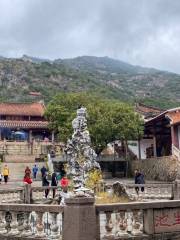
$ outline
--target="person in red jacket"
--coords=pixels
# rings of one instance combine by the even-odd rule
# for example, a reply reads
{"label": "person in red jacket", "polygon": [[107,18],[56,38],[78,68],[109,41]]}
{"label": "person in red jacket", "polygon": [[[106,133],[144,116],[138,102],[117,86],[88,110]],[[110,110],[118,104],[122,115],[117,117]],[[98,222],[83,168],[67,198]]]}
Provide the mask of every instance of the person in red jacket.
{"label": "person in red jacket", "polygon": [[61,180],[60,179],[60,184],[62,188],[67,188],[69,184],[69,181],[67,177],[66,176],[65,174]]}
{"label": "person in red jacket", "polygon": [[23,181],[23,182],[28,184],[32,184],[32,180],[29,175],[30,174],[25,174]]}

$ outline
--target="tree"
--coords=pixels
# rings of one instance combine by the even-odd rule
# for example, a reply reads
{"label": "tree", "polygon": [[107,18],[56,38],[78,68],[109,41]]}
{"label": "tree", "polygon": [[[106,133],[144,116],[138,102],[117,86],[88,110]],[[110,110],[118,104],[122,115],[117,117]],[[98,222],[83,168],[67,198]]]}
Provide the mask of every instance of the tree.
{"label": "tree", "polygon": [[120,140],[124,141],[138,139],[143,133],[143,125],[139,115],[134,112],[133,108],[129,105],[118,101],[114,101],[100,98],[98,96],[90,95],[86,93],[76,93],[66,94],[62,93],[54,97],[54,99],[48,104],[46,112],[46,116],[50,123],[49,127],[55,131],[59,132],[59,136],[60,140],[66,142],[72,133],[72,128],[71,123],[76,114],[77,107],[84,106],[87,108],[88,114],[88,128],[90,132],[92,143],[94,147],[96,152],[99,153],[105,148],[108,143],[116,140]]}

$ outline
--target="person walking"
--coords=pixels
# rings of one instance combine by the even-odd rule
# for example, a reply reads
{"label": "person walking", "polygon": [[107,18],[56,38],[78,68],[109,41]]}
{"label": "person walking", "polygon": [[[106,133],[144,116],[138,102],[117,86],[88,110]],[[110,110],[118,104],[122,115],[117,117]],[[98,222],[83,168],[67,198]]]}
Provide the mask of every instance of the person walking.
{"label": "person walking", "polygon": [[38,168],[36,164],[35,164],[32,170],[33,174],[33,178],[36,179],[38,171]]}
{"label": "person walking", "polygon": [[67,179],[66,173],[60,181],[60,184],[63,190],[63,188],[68,188],[69,182],[68,177]]}
{"label": "person walking", "polygon": [[8,164],[6,164],[3,169],[3,173],[4,179],[5,184],[7,184],[9,175],[9,169],[7,165]]}
{"label": "person walking", "polygon": [[0,172],[0,185],[2,181],[2,174]]}
{"label": "person walking", "polygon": [[[144,174],[143,174],[138,170],[136,168],[135,173],[135,184],[145,184]],[[135,187],[136,193],[139,194],[139,187]],[[144,187],[141,187],[141,192],[144,192]]]}
{"label": "person walking", "polygon": [[43,176],[47,173],[47,170],[45,166],[44,165],[41,169],[41,174],[43,180]]}
{"label": "person walking", "polygon": [[29,167],[27,166],[25,170],[25,175],[30,177],[31,173],[31,171]]}
{"label": "person walking", "polygon": [[30,176],[28,175],[30,174],[25,174],[23,181],[24,183],[28,184],[32,184],[32,180]]}
{"label": "person walking", "polygon": [[[45,172],[42,178],[42,185],[43,187],[48,187],[49,186],[49,182],[47,178],[47,172]],[[49,193],[49,189],[47,188],[45,190],[45,198],[47,198]]]}
{"label": "person walking", "polygon": [[[51,186],[56,187],[58,183],[57,181],[57,177],[55,172],[53,172],[51,179]],[[53,198],[55,198],[56,193],[56,189],[53,189]]]}

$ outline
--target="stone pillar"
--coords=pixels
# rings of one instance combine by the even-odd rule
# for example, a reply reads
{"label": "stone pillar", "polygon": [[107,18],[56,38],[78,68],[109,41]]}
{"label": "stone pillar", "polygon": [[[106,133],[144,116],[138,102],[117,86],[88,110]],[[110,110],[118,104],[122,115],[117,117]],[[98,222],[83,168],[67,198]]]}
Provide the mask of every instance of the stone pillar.
{"label": "stone pillar", "polygon": [[32,130],[29,130],[29,142],[32,142]]}
{"label": "stone pillar", "polygon": [[173,200],[180,200],[180,180],[175,180],[173,185],[173,189],[172,196]]}
{"label": "stone pillar", "polygon": [[138,139],[138,159],[141,160],[141,141],[142,140]]}
{"label": "stone pillar", "polygon": [[24,187],[24,203],[29,204],[31,203],[31,185],[29,184],[25,184]]}
{"label": "stone pillar", "polygon": [[148,234],[149,235],[153,235],[155,231],[154,228],[154,216],[153,209],[147,209],[143,211],[144,229],[144,233]]}
{"label": "stone pillar", "polygon": [[95,240],[96,238],[96,228],[97,230],[96,222],[96,218],[95,207],[94,203],[95,199],[91,197],[82,197],[80,198],[70,198],[65,200],[66,205],[64,209],[64,219],[63,236],[63,240],[71,240],[69,239],[78,240]]}

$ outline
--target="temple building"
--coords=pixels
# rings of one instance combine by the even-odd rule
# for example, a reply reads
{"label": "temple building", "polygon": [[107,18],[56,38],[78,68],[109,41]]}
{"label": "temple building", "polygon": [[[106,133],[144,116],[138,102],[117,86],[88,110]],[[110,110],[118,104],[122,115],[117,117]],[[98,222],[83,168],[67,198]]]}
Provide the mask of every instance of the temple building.
{"label": "temple building", "polygon": [[156,157],[161,157],[165,156],[178,155],[180,159],[180,107],[167,110],[164,110],[152,107],[147,106],[142,104],[138,104],[134,110],[139,113],[142,117],[144,121],[144,135],[142,139],[138,141],[128,141],[128,146],[131,151],[136,155],[138,159],[144,159]]}
{"label": "temple building", "polygon": [[32,103],[0,103],[0,139],[2,140],[6,139],[7,140],[26,140],[30,141],[33,139],[38,140],[40,141],[45,139],[54,140],[54,134],[49,132],[51,131],[48,128],[48,122],[46,121],[44,116],[45,108],[44,104],[41,102],[36,102]]}
{"label": "temple building", "polygon": [[[145,131],[144,138],[149,139],[151,139],[151,151],[149,148],[149,154],[149,155],[151,155],[146,157],[151,157],[152,156],[157,157],[173,155],[175,151],[179,151],[180,149],[180,107],[176,108],[167,110],[153,118],[145,123]],[[145,155],[148,155],[148,151],[147,154]]]}

